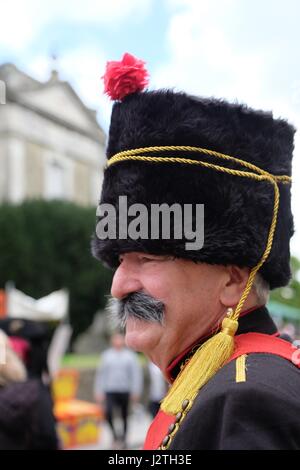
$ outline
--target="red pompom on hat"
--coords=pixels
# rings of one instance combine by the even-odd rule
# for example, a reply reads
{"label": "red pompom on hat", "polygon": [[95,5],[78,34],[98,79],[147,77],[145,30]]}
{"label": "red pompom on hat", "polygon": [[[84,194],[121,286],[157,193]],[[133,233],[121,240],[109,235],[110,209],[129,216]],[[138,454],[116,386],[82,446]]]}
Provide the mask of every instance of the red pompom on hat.
{"label": "red pompom on hat", "polygon": [[128,95],[143,90],[148,83],[149,76],[148,72],[144,66],[145,62],[128,53],[125,53],[121,61],[108,61],[106,65],[106,70],[103,77],[104,81],[104,92],[113,100],[121,100]]}

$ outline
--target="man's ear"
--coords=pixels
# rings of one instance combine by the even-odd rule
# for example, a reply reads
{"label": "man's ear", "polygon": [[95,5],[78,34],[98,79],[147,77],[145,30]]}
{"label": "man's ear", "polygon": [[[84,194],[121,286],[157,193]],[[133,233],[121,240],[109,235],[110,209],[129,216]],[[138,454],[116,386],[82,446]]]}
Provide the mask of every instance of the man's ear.
{"label": "man's ear", "polygon": [[246,286],[250,272],[250,268],[241,268],[234,266],[229,265],[225,267],[226,275],[223,287],[220,294],[220,300],[222,304],[226,307],[232,307],[237,305]]}

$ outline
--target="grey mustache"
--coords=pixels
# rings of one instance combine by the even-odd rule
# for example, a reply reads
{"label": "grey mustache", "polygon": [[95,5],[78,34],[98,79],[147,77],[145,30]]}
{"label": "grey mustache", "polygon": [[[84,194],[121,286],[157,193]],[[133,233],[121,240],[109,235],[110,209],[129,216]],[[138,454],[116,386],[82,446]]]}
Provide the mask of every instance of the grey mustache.
{"label": "grey mustache", "polygon": [[162,324],[164,313],[164,303],[143,292],[134,292],[120,300],[113,297],[110,298],[108,304],[108,309],[115,323],[123,328],[125,327],[127,320],[129,316],[140,320]]}

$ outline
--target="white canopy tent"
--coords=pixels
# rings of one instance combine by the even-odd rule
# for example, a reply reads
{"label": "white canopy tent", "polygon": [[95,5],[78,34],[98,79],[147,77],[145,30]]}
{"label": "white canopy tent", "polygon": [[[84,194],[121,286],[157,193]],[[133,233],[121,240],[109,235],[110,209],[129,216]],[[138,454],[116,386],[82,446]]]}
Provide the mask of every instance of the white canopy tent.
{"label": "white canopy tent", "polygon": [[72,332],[72,329],[67,320],[68,316],[69,300],[69,293],[67,289],[62,289],[55,291],[50,294],[39,299],[35,299],[25,294],[11,285],[6,287],[7,303],[7,318],[15,318],[41,322],[46,321],[54,321],[59,324],[55,331],[50,344],[48,352],[48,364],[50,375],[53,377],[60,367],[61,360],[68,347]]}
{"label": "white canopy tent", "polygon": [[25,294],[21,291],[11,286],[6,292],[7,294],[7,316],[11,318],[20,318],[38,321],[60,321],[66,318],[68,312],[69,294],[67,290],[63,289],[55,291],[50,294],[39,299],[35,299]]}

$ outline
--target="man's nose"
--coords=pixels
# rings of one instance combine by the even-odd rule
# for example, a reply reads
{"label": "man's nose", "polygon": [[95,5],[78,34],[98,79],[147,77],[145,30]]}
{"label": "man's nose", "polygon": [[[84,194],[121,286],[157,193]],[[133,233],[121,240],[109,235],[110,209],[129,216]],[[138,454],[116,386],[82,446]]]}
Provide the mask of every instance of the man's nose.
{"label": "man's nose", "polygon": [[117,269],[114,275],[111,288],[111,295],[117,299],[121,299],[134,292],[141,291],[143,287],[139,280],[136,272],[128,267],[124,261]]}

